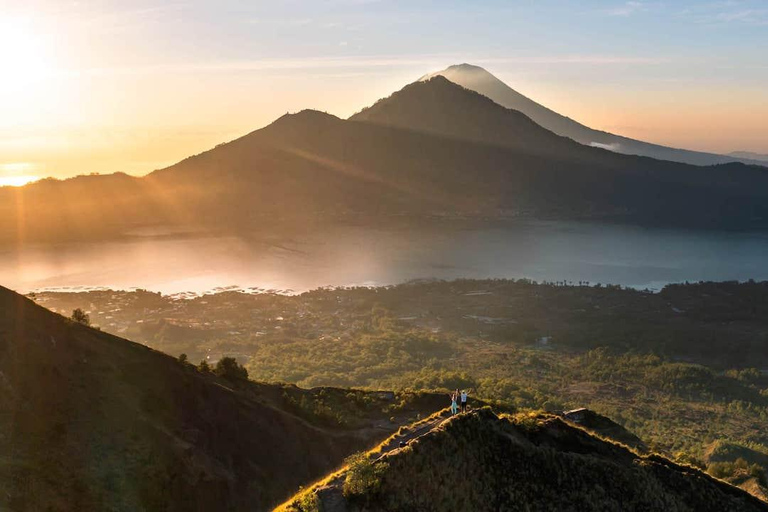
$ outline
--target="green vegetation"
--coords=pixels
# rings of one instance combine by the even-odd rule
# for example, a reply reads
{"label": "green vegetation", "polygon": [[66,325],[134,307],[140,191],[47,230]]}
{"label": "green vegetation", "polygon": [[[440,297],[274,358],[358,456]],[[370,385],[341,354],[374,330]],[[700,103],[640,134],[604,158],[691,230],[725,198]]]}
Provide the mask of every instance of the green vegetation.
{"label": "green vegetation", "polygon": [[[252,380],[290,382],[303,387],[331,386],[397,390],[404,396],[416,391],[475,388],[471,400],[479,397],[514,408],[559,411],[585,406],[611,419],[646,442],[649,449],[704,468],[715,462],[735,462],[739,457],[768,469],[768,459],[752,459],[736,453],[713,460],[707,454],[716,440],[754,448],[756,453],[768,453],[768,428],[768,283],[705,283],[672,285],[657,293],[581,283],[574,285],[498,280],[448,282],[422,282],[384,288],[322,289],[295,296],[227,292],[186,299],[176,299],[147,292],[94,292],[79,294],[38,293],[37,302],[66,312],[80,304],[93,304],[92,311],[106,311],[113,318],[95,317],[101,325],[129,335],[153,347],[176,354],[184,351],[194,360],[236,357],[247,369]],[[297,415],[340,427],[355,423],[355,410],[318,395],[302,396],[286,392],[285,404]],[[400,421],[408,420],[394,409],[387,410]]]}
{"label": "green vegetation", "polygon": [[[221,358],[215,368],[203,371],[160,352],[95,329],[85,328],[0,286],[0,510],[113,510],[117,511],[160,510],[171,512],[195,510],[267,511],[301,486],[318,478],[342,463],[350,454],[375,444],[421,414],[432,413],[444,397],[422,393],[399,394],[329,389],[304,390],[288,384],[260,384],[247,380],[244,368],[232,359]],[[306,403],[314,412],[318,404],[338,414],[340,422],[328,422],[308,411],[297,415],[291,403]]]}
{"label": "green vegetation", "polygon": [[81,309],[77,308],[72,311],[71,320],[75,322],[83,325],[90,326],[90,316]]}
{"label": "green vegetation", "polygon": [[387,468],[385,463],[378,464],[366,453],[360,452],[350,456],[345,460],[346,474],[343,485],[343,494],[346,498],[354,500],[357,497],[377,494],[381,485],[381,479]]}
{"label": "green vegetation", "polygon": [[[658,510],[685,511],[766,511],[768,505],[689,466],[678,465],[658,455],[642,456],[620,445],[600,439],[551,415],[539,413],[520,413],[513,416],[497,416],[487,407],[443,421],[403,449],[392,450],[375,462],[366,455],[356,456],[352,465],[286,503],[282,510],[305,511],[303,504],[311,500],[315,510],[341,510],[339,499],[343,499],[348,511],[396,511],[427,510],[437,512],[459,510],[490,511],[560,510],[569,511],[635,511]],[[362,480],[355,493],[347,492],[348,481],[358,478]]]}
{"label": "green vegetation", "polygon": [[214,371],[216,375],[232,381],[243,380],[248,380],[248,372],[245,367],[237,363],[236,359],[229,357],[224,357],[217,362]]}
{"label": "green vegetation", "polygon": [[764,487],[768,485],[766,481],[766,474],[764,468],[757,464],[750,464],[745,460],[741,458],[737,458],[734,462],[713,462],[707,469],[708,473],[720,479],[732,481],[741,477],[747,477],[754,478]]}

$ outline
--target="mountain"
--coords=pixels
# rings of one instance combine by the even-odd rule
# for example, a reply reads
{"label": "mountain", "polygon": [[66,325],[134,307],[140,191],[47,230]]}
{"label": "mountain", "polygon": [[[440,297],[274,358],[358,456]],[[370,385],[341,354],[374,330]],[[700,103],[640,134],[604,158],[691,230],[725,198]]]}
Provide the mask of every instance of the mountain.
{"label": "mountain", "polygon": [[396,405],[394,395],[329,389],[301,390],[292,386],[268,385],[217,376],[140,345],[67,320],[6,289],[0,287],[0,510],[111,511],[267,510],[301,486],[334,468],[347,454],[372,444],[399,426],[388,419],[394,415],[398,420],[436,409],[435,402],[444,403],[444,396],[416,398],[404,409]]}
{"label": "mountain", "polygon": [[283,505],[283,511],[323,510],[327,512],[431,510],[436,512],[460,510],[487,511],[645,511],[649,510],[758,512],[768,510],[768,505],[744,491],[711,477],[695,468],[676,464],[658,455],[641,456],[621,445],[600,439],[553,416],[524,414],[499,417],[486,408],[434,423],[427,431],[381,454],[374,453],[367,459],[350,459],[348,467]]}
{"label": "mountain", "polygon": [[410,85],[347,120],[311,110],[283,116],[266,127],[141,178],[118,175],[81,177],[65,181],[47,180],[16,189],[0,188],[0,238],[3,242],[62,241],[128,236],[147,226],[172,225],[195,231],[249,233],[286,232],[289,226],[304,229],[316,222],[380,223],[400,219],[419,220],[469,218],[481,221],[523,217],[544,219],[605,220],[649,225],[749,229],[768,225],[768,169],[740,164],[700,167],[621,154],[580,144],[542,128],[520,112],[502,107],[490,99],[441,77]]}
{"label": "mountain", "polygon": [[763,154],[745,151],[729,152],[729,156],[736,158],[742,159],[742,160],[746,159],[754,161],[764,162],[768,162],[768,154]]}
{"label": "mountain", "polygon": [[428,80],[436,76],[442,76],[457,84],[485,95],[502,106],[522,112],[538,124],[555,133],[572,139],[582,144],[605,148],[619,153],[652,157],[653,158],[697,165],[712,165],[738,161],[743,163],[758,164],[764,160],[748,154],[737,154],[723,155],[672,148],[633,139],[590,128],[570,118],[557,113],[517,92],[483,68],[468,64],[452,65],[441,71],[426,75],[420,80]]}
{"label": "mountain", "polygon": [[487,97],[456,84],[441,76],[414,83],[349,118],[355,122],[389,127],[442,137],[456,143],[484,145],[487,153],[495,155],[492,162],[479,160],[471,171],[480,182],[495,180],[490,197],[495,208],[533,209],[538,215],[556,215],[577,218],[601,217],[647,224],[675,224],[704,227],[725,226],[724,220],[734,214],[742,219],[735,223],[744,226],[766,216],[755,195],[763,194],[754,187],[768,185],[768,169],[738,163],[703,167],[616,153],[599,148],[586,146],[542,128],[520,112],[502,107]]}

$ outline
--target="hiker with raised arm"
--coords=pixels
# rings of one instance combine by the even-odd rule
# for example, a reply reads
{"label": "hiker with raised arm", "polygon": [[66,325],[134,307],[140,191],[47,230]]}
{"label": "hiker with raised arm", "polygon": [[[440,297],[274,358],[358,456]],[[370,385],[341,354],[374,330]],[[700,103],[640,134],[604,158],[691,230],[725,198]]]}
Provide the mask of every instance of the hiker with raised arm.
{"label": "hiker with raised arm", "polygon": [[451,412],[452,415],[456,415],[458,412],[458,406],[457,402],[458,398],[458,390],[456,390],[456,392],[451,393],[450,397],[451,399],[451,404],[450,408]]}
{"label": "hiker with raised arm", "polygon": [[467,402],[469,390],[463,390],[460,395],[461,399],[461,411],[466,413],[467,409]]}

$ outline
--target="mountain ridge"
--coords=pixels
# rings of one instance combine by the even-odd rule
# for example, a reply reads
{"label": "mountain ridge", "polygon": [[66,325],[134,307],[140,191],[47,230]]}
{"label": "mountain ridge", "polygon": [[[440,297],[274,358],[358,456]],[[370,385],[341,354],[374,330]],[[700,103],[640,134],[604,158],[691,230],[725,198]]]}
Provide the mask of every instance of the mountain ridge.
{"label": "mountain ridge", "polygon": [[[377,394],[326,388],[309,391],[289,386],[261,384],[209,374],[160,352],[65,319],[0,286],[0,510],[267,510],[295,490],[338,465],[343,457],[376,441],[398,426],[388,420],[391,414],[401,416],[406,411],[381,413],[391,403]],[[311,407],[332,399],[338,413],[358,410],[358,403],[370,403],[371,409],[360,409],[360,423],[342,428],[313,413]],[[418,411],[431,410],[432,398],[428,397]]]}
{"label": "mountain ridge", "polygon": [[536,510],[608,510],[639,511],[643,510],[766,511],[768,505],[744,491],[718,480],[692,467],[676,464],[658,455],[641,456],[621,445],[600,439],[553,416],[539,413],[498,416],[487,407],[441,421],[428,432],[379,456],[373,453],[367,462],[357,459],[329,482],[308,490],[285,503],[280,511],[307,512],[318,509],[328,512],[431,510],[437,512],[455,510],[499,511]]}
{"label": "mountain ridge", "polygon": [[240,233],[306,226],[308,222],[384,222],[407,218],[419,221],[462,219],[503,221],[518,218],[596,220],[655,226],[719,229],[754,229],[768,225],[768,168],[735,163],[701,167],[623,154],[583,145],[536,125],[529,117],[443,78],[409,85],[347,120],[311,109],[283,116],[269,125],[143,177],[90,176],[61,182],[47,181],[0,192],[0,239],[17,243],[36,240],[73,241],[119,237],[146,226],[181,225],[195,230]]}
{"label": "mountain ridge", "polygon": [[765,165],[764,161],[744,156],[724,155],[669,147],[658,144],[641,141],[588,127],[569,117],[560,114],[532,100],[513,89],[480,66],[465,63],[451,66],[443,70],[424,75],[419,80],[427,80],[435,76],[443,76],[456,83],[485,95],[503,106],[521,111],[540,125],[560,135],[568,137],[580,143],[611,150],[619,153],[636,155],[696,165],[710,165],[734,162],[756,165]]}

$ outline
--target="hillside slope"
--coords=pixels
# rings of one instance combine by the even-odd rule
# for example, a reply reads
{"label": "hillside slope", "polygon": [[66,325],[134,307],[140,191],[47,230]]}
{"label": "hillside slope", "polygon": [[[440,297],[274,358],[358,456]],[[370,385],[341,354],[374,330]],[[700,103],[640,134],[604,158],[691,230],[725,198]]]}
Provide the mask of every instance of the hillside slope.
{"label": "hillside slope", "polygon": [[735,162],[758,164],[761,159],[747,153],[723,155],[668,147],[641,141],[590,128],[568,117],[562,115],[526,97],[513,89],[483,68],[468,64],[452,65],[441,71],[426,75],[420,80],[427,80],[435,76],[442,76],[457,84],[485,95],[502,106],[522,112],[538,124],[555,133],[572,139],[582,144],[602,147],[620,153],[652,157],[653,158],[697,165],[711,165]]}
{"label": "hillside slope", "polygon": [[337,485],[318,488],[288,504],[286,510],[308,510],[316,506],[325,511],[396,511],[417,510],[444,511],[463,510],[486,511],[724,511],[767,511],[768,505],[741,490],[717,480],[693,468],[675,464],[659,456],[639,456],[620,445],[601,440],[552,416],[497,417],[486,408],[445,421],[401,448],[394,449],[372,464],[359,464],[336,479]]}
{"label": "hillside slope", "polygon": [[146,347],[73,323],[6,289],[0,287],[0,510],[101,511],[266,510],[298,488],[333,468],[350,452],[368,446],[398,426],[386,421],[388,399],[348,391],[318,390],[321,395],[335,394],[339,409],[353,410],[362,402],[375,411],[370,421],[351,427],[332,426],[322,415],[302,414],[302,404],[314,404],[315,392],[222,379]]}

